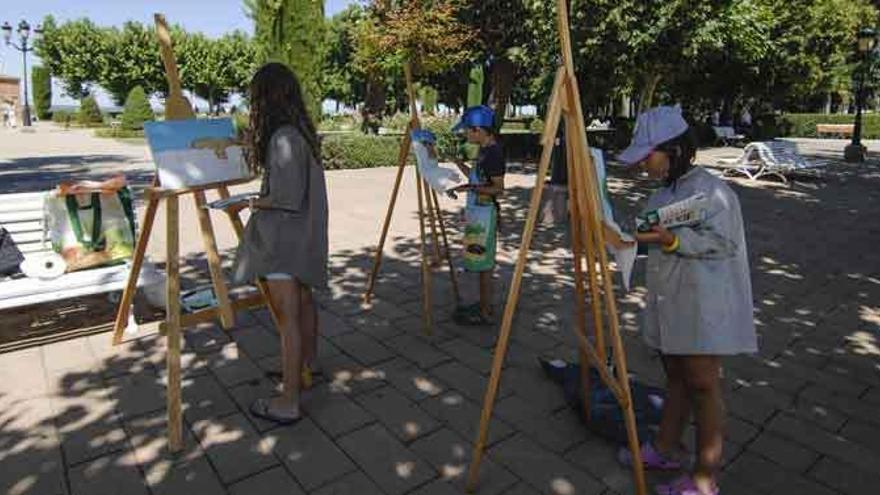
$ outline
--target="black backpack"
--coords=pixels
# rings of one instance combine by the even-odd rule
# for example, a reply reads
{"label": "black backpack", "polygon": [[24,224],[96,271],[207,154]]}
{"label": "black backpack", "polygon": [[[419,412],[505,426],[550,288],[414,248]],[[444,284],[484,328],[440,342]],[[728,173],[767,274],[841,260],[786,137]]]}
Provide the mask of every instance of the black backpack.
{"label": "black backpack", "polygon": [[0,226],[0,276],[5,276],[18,273],[20,265],[24,259],[24,257],[12,238],[11,234],[4,228]]}

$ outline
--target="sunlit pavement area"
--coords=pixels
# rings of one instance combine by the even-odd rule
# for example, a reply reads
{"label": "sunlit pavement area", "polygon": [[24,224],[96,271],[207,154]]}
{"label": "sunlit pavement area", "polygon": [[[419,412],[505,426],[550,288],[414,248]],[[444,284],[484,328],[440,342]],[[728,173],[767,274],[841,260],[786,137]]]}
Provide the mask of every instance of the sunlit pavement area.
{"label": "sunlit pavement area", "polygon": [[[454,304],[447,270],[436,268],[433,278],[435,328],[431,336],[422,334],[415,185],[407,169],[371,311],[359,307],[395,173],[394,168],[327,172],[331,204],[331,285],[319,294],[321,335],[319,365],[322,376],[304,397],[305,418],[294,426],[278,427],[248,415],[252,400],[272,394],[277,386],[263,374],[279,366],[279,344],[265,310],[239,314],[236,328],[227,332],[212,324],[184,331],[183,385],[186,450],[170,455],[165,440],[164,342],[148,320],[120,346],[112,347],[105,325],[113,319],[113,304],[100,296],[0,312],[4,339],[89,328],[82,336],[0,353],[0,494],[65,494],[431,494],[462,493],[498,327],[459,327],[449,319]],[[747,228],[761,353],[724,361],[728,418],[721,488],[724,494],[874,494],[880,484],[880,246],[880,144],[871,142],[868,163],[857,166],[840,162],[829,166],[821,178],[796,178],[790,187],[769,181],[730,180],[740,197]],[[536,364],[539,356],[574,359],[572,270],[566,225],[541,225],[533,245],[481,474],[478,494],[633,494],[631,473],[615,462],[616,446],[589,432]],[[138,190],[150,181],[150,165],[144,145],[94,139],[85,131],[60,131],[45,125],[32,134],[0,131],[0,193],[48,189],[61,179],[102,176],[124,169]],[[496,307],[500,313],[504,302],[535,176],[529,167],[510,175],[504,204]],[[663,385],[659,359],[638,339],[638,314],[644,293],[644,262],[639,262],[632,292],[618,296],[630,370],[643,382]],[[631,218],[649,194],[649,182],[612,168],[609,187],[619,218]],[[194,226],[182,235],[189,288],[205,281],[207,270],[191,205],[184,201],[182,214]],[[797,140],[799,151],[806,156],[841,157],[844,141]],[[714,148],[701,151],[698,162],[712,166],[741,152],[735,148]],[[164,222],[161,210],[148,253],[153,261],[162,264]],[[442,199],[452,239],[458,239],[460,203]],[[235,245],[232,229],[217,215],[218,240],[228,259]],[[459,273],[464,299],[476,296],[475,279]],[[150,311],[140,311],[142,320],[157,319]]]}

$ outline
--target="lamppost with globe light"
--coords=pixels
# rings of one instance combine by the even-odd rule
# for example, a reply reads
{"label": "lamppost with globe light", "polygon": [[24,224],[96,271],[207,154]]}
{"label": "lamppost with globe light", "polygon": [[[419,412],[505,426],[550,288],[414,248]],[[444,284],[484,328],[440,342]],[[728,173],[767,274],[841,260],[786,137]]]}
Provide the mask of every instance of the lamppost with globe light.
{"label": "lamppost with globe light", "polygon": [[[858,163],[864,161],[866,153],[866,147],[861,143],[862,119],[862,109],[864,102],[865,71],[863,67],[859,72],[859,77],[856,95],[856,111],[852,141],[845,149],[844,154],[846,161]],[[873,52],[877,42],[877,38],[875,30],[870,28],[864,28],[859,31],[858,38],[858,51],[861,56],[863,65],[867,61],[870,53]]]}
{"label": "lamppost with globe light", "polygon": [[[20,40],[20,44],[15,44],[12,40],[13,27],[7,22],[2,25],[3,37],[7,46],[11,46],[22,53],[23,59],[23,72],[24,102],[22,120],[23,126],[31,126],[30,108],[28,101],[27,62],[27,54],[35,49],[31,46],[27,46],[31,33],[31,26],[25,20],[21,20],[18,26],[18,33]],[[33,29],[34,36],[40,36],[43,31],[39,25]]]}

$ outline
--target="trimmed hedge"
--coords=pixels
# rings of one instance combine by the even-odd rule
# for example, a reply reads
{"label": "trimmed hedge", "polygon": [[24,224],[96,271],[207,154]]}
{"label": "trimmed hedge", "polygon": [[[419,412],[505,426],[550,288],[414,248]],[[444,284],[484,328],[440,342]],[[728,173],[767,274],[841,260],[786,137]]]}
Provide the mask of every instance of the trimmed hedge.
{"label": "trimmed hedge", "polygon": [[129,93],[126,100],[123,112],[120,119],[122,128],[129,131],[133,131],[142,130],[145,122],[154,120],[155,116],[151,107],[144,89],[140,86],[135,86]]}
{"label": "trimmed hedge", "polygon": [[144,138],[145,136],[143,130],[135,130],[120,128],[99,128],[94,130],[95,137],[104,138],[117,138],[121,139],[132,138]]}
{"label": "trimmed hedge", "polygon": [[77,115],[79,124],[87,126],[103,123],[103,116],[94,97],[90,95],[82,99],[80,108]]}
{"label": "trimmed hedge", "polygon": [[31,79],[33,87],[33,97],[34,105],[37,117],[42,120],[48,120],[51,116],[50,110],[52,98],[51,81],[51,76],[48,68],[41,66],[33,66]]}
{"label": "trimmed hedge", "polygon": [[[816,124],[853,124],[855,116],[851,114],[823,114],[783,114],[781,130],[783,136],[798,137],[817,137],[816,130]],[[869,139],[880,139],[880,114],[871,113],[862,115],[862,138]]]}
{"label": "trimmed hedge", "polygon": [[328,170],[345,169],[358,169],[389,166],[396,166],[399,153],[400,138],[396,136],[375,136],[358,133],[347,133],[345,134],[327,134],[322,136],[322,159],[324,168]]}

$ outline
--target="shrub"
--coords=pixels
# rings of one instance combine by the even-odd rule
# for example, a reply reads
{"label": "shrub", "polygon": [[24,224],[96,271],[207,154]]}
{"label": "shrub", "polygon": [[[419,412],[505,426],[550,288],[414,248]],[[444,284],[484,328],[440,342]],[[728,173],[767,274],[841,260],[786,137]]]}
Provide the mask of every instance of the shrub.
{"label": "shrub", "polygon": [[322,136],[322,159],[324,168],[329,170],[338,169],[358,169],[397,165],[400,143],[400,136],[377,136],[358,133],[348,133],[346,134],[328,134]]}
{"label": "shrub", "polygon": [[424,128],[433,132],[437,139],[437,143],[435,147],[439,160],[444,161],[454,161],[457,159],[467,158],[469,155],[464,139],[454,134],[451,129],[457,123],[458,119],[453,117],[425,117],[421,123]]}
{"label": "shrub", "polygon": [[52,97],[51,82],[51,77],[48,68],[40,66],[35,66],[32,70],[32,80],[34,105],[37,117],[42,120],[46,120],[50,118],[50,110]]}
{"label": "shrub", "polygon": [[141,86],[135,86],[129,93],[126,100],[123,112],[120,119],[122,128],[126,130],[143,130],[144,122],[154,120],[154,114],[144,90]]}
{"label": "shrub", "polygon": [[[854,124],[854,115],[848,114],[818,114],[786,114],[782,116],[780,130],[781,135],[793,137],[817,137],[816,130],[816,124]],[[862,119],[862,138],[869,139],[876,139],[880,138],[880,114],[863,114]]]}
{"label": "shrub", "polygon": [[103,123],[103,117],[96,101],[94,97],[90,95],[82,99],[81,106],[77,115],[79,124],[90,126]]}
{"label": "shrub", "polygon": [[144,138],[144,134],[143,130],[133,130],[121,128],[99,128],[94,131],[95,137],[104,138],[115,138],[119,139],[138,138]]}
{"label": "shrub", "polygon": [[545,126],[544,122],[541,118],[537,117],[531,121],[529,128],[534,133],[542,134]]}
{"label": "shrub", "polygon": [[59,110],[52,113],[51,117],[53,122],[61,124],[68,124],[72,121],[76,120],[75,117],[76,116],[74,112],[63,110]]}

